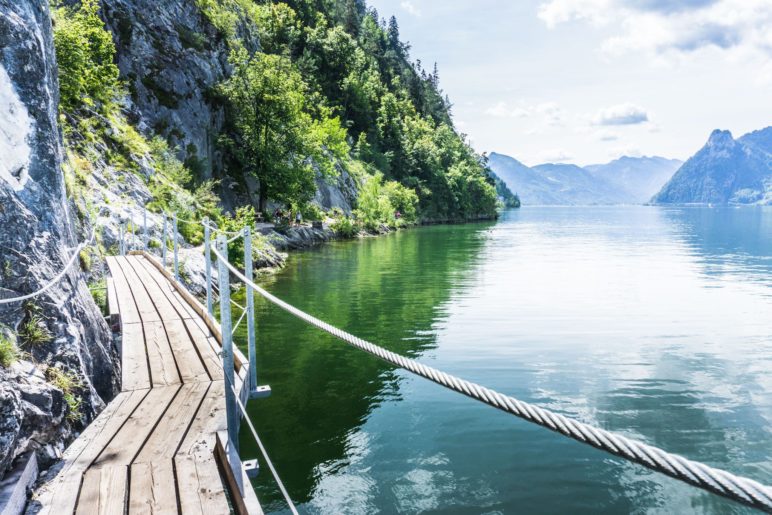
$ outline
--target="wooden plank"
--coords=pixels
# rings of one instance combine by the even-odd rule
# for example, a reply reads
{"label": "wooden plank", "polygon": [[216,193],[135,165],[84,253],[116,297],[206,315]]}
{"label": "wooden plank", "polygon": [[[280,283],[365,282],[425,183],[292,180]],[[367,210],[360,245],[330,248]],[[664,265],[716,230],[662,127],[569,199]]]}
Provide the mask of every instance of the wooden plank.
{"label": "wooden plank", "polygon": [[122,327],[128,324],[137,323],[141,322],[140,316],[130,288],[126,279],[117,261],[118,257],[108,256],[106,260],[116,288],[116,295],[121,315],[121,321]]}
{"label": "wooden plank", "polygon": [[162,320],[172,320],[181,318],[178,312],[166,296],[161,288],[150,274],[149,275],[142,263],[147,260],[142,256],[130,256],[126,258],[134,273],[143,284],[155,306]]}
{"label": "wooden plank", "polygon": [[170,345],[163,322],[157,321],[155,322],[147,322],[142,324],[147,350],[148,360],[151,373],[151,377],[153,386],[162,386],[182,383],[177,368],[175,358]]}
{"label": "wooden plank", "polygon": [[169,342],[173,353],[176,360],[182,382],[203,381],[210,382],[210,377],[194,342],[188,332],[185,324],[181,319],[175,320],[165,320],[164,325]]}
{"label": "wooden plank", "polygon": [[123,425],[110,442],[102,451],[94,462],[91,468],[106,468],[118,466],[128,466],[139,452],[160,419],[177,394],[180,386],[170,386],[168,387],[158,387],[150,390],[141,403],[126,420]]}
{"label": "wooden plank", "polygon": [[141,324],[129,324],[124,327],[122,338],[122,390],[126,391],[144,389],[150,388],[151,384],[150,371],[149,373],[147,354],[143,329]]}
{"label": "wooden plank", "polygon": [[182,301],[180,296],[175,294],[175,290],[171,284],[164,275],[160,273],[146,257],[141,256],[142,259],[137,261],[159,287],[166,297],[168,301],[172,304],[180,317],[184,319],[199,317],[196,313],[190,309],[186,302]]}
{"label": "wooden plank", "polygon": [[112,466],[99,469],[91,468],[85,473],[75,515],[123,515],[125,510],[128,478],[128,466]]}
{"label": "wooden plank", "polygon": [[208,459],[198,460],[191,457],[175,457],[176,472],[179,491],[186,494],[180,496],[180,504],[181,512],[185,514],[198,514],[205,515],[230,513],[224,486],[213,453]]}
{"label": "wooden plank", "polygon": [[208,342],[206,333],[196,324],[194,320],[185,320],[184,323],[206,369],[212,381],[213,380],[222,380],[223,376],[221,361],[217,353]]}
{"label": "wooden plank", "polygon": [[120,331],[121,321],[119,306],[114,280],[111,276],[106,279],[106,286],[108,306],[109,322],[110,327],[113,332],[117,332]]}
{"label": "wooden plank", "polygon": [[200,406],[185,438],[177,451],[177,457],[191,457],[199,461],[209,459],[213,456],[216,442],[216,433],[227,428],[225,401],[224,394],[224,381],[216,381],[211,383],[203,402]]}
{"label": "wooden plank", "polygon": [[133,296],[142,322],[147,322],[160,321],[161,317],[152,300],[145,288],[142,282],[137,276],[128,262],[129,257],[123,256],[119,256],[115,258],[122,271]]}
{"label": "wooden plank", "polygon": [[205,394],[208,390],[211,383],[207,382],[196,382],[183,385],[158,424],[143,446],[133,463],[146,463],[160,459],[173,458],[184,439],[188,429],[194,421]]}
{"label": "wooden plank", "polygon": [[[174,515],[178,514],[177,492],[172,459],[158,460],[151,463],[136,463],[131,465],[130,474],[129,513],[134,514]],[[193,492],[180,491],[180,497],[188,497],[195,494]]]}
{"label": "wooden plank", "polygon": [[66,450],[63,457],[63,465],[56,477],[39,491],[36,499],[42,507],[40,513],[45,515],[56,514],[73,513],[77,501],[82,475],[119,430],[125,421],[147,395],[148,391],[132,391],[122,393],[117,396]]}

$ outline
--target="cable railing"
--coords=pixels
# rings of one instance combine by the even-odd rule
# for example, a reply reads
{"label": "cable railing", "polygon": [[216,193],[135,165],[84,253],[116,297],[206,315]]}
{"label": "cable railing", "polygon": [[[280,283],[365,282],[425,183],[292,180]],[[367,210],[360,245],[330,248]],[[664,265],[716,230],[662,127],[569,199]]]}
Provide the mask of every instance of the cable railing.
{"label": "cable railing", "polygon": [[[449,374],[387,350],[335,327],[278,298],[254,283],[252,265],[251,227],[245,226],[238,237],[244,237],[244,272],[238,269],[228,260],[228,244],[234,234],[219,229],[205,218],[202,222],[179,220],[173,213],[171,237],[172,242],[174,278],[179,282],[179,245],[178,222],[200,224],[205,228],[204,245],[206,284],[206,316],[215,324],[213,304],[215,289],[212,278],[212,255],[218,267],[218,288],[223,369],[225,378],[226,414],[230,449],[238,449],[238,427],[242,415],[246,418],[249,428],[291,511],[298,513],[256,432],[236,389],[233,332],[245,318],[248,325],[247,335],[249,371],[242,385],[242,393],[249,399],[268,396],[271,387],[258,386],[255,347],[254,293],[258,294],[269,302],[307,323],[335,337],[388,363],[488,405],[578,441],[707,491],[757,509],[772,513],[772,488],[759,482],[670,453],[661,449],[573,419]],[[91,239],[79,246],[62,271],[41,289],[31,294],[10,299],[1,299],[0,303],[17,302],[44,292],[63,277],[79,253],[95,236],[92,232]],[[231,299],[231,275],[246,286],[247,303],[244,307]],[[241,463],[236,454],[228,452],[228,460],[243,494]],[[167,216],[164,212],[161,251],[163,268],[167,266]],[[119,227],[119,251],[122,255],[131,250],[131,243],[124,241],[129,225]],[[142,242],[145,251],[150,253],[146,210],[143,215]],[[244,310],[236,324],[232,325],[231,304]],[[213,233],[218,235],[213,246]]]}

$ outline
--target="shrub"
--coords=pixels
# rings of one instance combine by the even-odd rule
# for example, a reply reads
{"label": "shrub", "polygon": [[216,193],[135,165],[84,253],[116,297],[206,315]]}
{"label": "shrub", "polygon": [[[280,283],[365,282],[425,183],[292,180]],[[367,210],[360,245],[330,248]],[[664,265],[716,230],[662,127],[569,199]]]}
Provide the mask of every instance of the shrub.
{"label": "shrub", "polygon": [[20,352],[11,339],[0,333],[0,367],[8,368],[20,358]]}
{"label": "shrub", "polygon": [[108,310],[107,301],[106,281],[103,277],[103,279],[89,284],[89,289],[92,296],[96,304],[100,309],[103,315],[106,315]]}
{"label": "shrub", "polygon": [[347,238],[352,238],[356,236],[359,232],[359,228],[355,221],[351,219],[346,217],[342,217],[335,220],[331,225],[332,230],[336,232],[340,237]]}
{"label": "shrub", "polygon": [[67,372],[55,367],[48,367],[46,371],[46,376],[50,384],[59,389],[63,392],[64,399],[68,406],[67,420],[71,422],[76,422],[80,419],[82,415],[81,411],[82,401],[81,397],[77,395],[77,390],[83,386],[76,373]]}
{"label": "shrub", "polygon": [[114,62],[115,48],[111,34],[105,27],[99,16],[99,2],[95,0],[82,0],[79,7],[57,7],[54,12],[54,37],[59,75],[60,91],[60,107],[65,111],[77,109],[82,106],[92,106],[96,103],[105,104],[112,103],[120,90],[119,71]]}

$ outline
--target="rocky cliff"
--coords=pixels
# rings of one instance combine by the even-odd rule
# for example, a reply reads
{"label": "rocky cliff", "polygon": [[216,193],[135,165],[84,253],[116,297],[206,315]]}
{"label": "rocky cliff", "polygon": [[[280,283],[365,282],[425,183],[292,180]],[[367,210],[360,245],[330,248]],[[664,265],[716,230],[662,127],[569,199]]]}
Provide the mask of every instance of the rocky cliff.
{"label": "rocky cliff", "polygon": [[[68,208],[62,171],[62,144],[57,124],[58,88],[48,0],[0,0],[0,228],[1,298],[8,298],[36,291],[62,270],[78,243],[78,231],[82,236],[91,230],[83,226],[78,230]],[[0,304],[0,321],[4,326],[1,336],[6,348],[22,354],[0,366],[0,477],[16,456],[29,450],[38,450],[41,458],[55,457],[75,431],[92,418],[117,391],[117,373],[110,333],[77,268],[73,267],[55,286],[36,298],[22,303]]]}

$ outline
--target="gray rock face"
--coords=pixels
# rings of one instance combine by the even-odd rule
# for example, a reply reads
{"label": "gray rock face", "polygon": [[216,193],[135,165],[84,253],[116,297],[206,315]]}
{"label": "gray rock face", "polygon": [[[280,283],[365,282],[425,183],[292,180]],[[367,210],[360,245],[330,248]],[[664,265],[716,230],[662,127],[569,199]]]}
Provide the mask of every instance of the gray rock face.
{"label": "gray rock face", "polygon": [[[198,8],[195,0],[103,0],[102,14],[116,44],[118,65],[123,79],[128,82],[140,129],[147,133],[149,129],[167,138],[171,144],[179,149],[179,155],[202,179],[216,177],[221,165],[221,156],[217,153],[215,143],[224,121],[223,107],[212,99],[211,89],[225,78],[229,72],[227,46]],[[257,37],[245,28],[241,34],[248,48],[254,50],[258,48]]]}
{"label": "gray rock face", "polygon": [[[48,0],[0,0],[0,228],[0,263],[2,267],[0,298],[16,297],[37,290],[61,271],[77,244],[73,221],[68,210],[61,167],[62,151],[57,122],[58,89]],[[80,375],[82,385],[78,393],[83,399],[83,420],[90,420],[117,391],[117,374],[110,334],[77,268],[73,267],[54,287],[29,302],[0,305],[0,322],[16,330],[35,313],[51,336],[49,341],[33,344],[21,343],[23,348],[40,367],[55,365]],[[0,368],[0,399],[0,476],[14,457],[28,450],[59,444],[71,434],[70,425],[62,415],[60,402],[48,387],[32,388],[18,376]],[[38,410],[24,409],[24,403],[38,406]]]}

